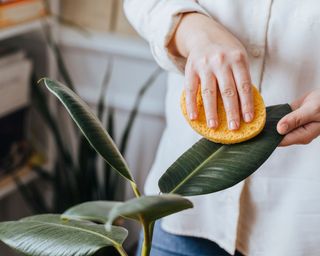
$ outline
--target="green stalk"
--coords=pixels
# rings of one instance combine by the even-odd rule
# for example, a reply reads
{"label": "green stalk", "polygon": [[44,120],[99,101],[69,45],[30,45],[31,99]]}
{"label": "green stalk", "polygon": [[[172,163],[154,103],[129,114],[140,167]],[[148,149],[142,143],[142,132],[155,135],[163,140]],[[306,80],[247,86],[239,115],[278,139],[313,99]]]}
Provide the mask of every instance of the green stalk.
{"label": "green stalk", "polygon": [[126,252],[125,251],[122,246],[117,246],[115,247],[117,251],[118,251],[121,256],[128,256]]}
{"label": "green stalk", "polygon": [[144,235],[144,239],[142,249],[141,256],[148,256],[150,255],[151,245],[151,237],[152,235],[150,233],[150,224],[144,221],[144,220],[141,216],[140,220],[142,224]]}
{"label": "green stalk", "polygon": [[137,186],[137,185],[134,181],[130,181],[130,184],[134,193],[137,198],[138,198],[142,195],[141,194]]}
{"label": "green stalk", "polygon": [[155,221],[154,221],[150,223],[149,226],[149,238],[150,236],[149,240],[150,238],[150,242],[152,245],[153,234]]}

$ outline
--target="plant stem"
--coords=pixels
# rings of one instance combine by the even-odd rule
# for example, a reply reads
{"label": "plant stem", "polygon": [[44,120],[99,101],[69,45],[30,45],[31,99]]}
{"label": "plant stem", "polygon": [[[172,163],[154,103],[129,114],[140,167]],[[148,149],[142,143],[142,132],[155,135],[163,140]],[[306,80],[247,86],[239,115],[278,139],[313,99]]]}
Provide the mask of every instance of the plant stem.
{"label": "plant stem", "polygon": [[154,221],[150,223],[149,226],[149,238],[150,236],[149,240],[150,238],[150,242],[152,245],[153,234],[155,221]]}
{"label": "plant stem", "polygon": [[118,251],[121,256],[128,256],[126,252],[125,251],[122,246],[117,246],[115,247],[117,251]]}
{"label": "plant stem", "polygon": [[142,195],[141,194],[137,186],[137,185],[134,181],[130,181],[130,184],[134,193],[137,198],[138,198]]}
{"label": "plant stem", "polygon": [[144,238],[143,245],[142,249],[141,256],[149,256],[151,248],[151,244],[150,227],[149,223],[145,222],[142,218],[141,220],[142,226],[143,226]]}

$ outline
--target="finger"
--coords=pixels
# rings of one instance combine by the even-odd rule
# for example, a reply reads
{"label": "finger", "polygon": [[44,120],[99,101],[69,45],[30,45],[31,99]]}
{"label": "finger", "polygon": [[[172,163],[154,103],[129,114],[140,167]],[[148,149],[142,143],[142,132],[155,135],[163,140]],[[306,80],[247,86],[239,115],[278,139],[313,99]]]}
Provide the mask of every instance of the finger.
{"label": "finger", "polygon": [[246,65],[245,59],[243,59],[239,58],[237,62],[233,67],[233,74],[238,93],[240,101],[242,115],[245,122],[250,122],[253,120],[254,116],[254,106],[253,99],[252,86],[251,79],[247,64]]}
{"label": "finger", "polygon": [[185,74],[185,81],[186,101],[186,107],[188,115],[191,121],[197,119],[198,112],[197,107],[197,102],[196,102],[198,87],[199,89],[199,80],[198,76],[194,70],[189,66],[191,65],[186,65]]}
{"label": "finger", "polygon": [[282,141],[279,146],[288,146],[296,144],[307,144],[320,135],[320,122],[313,122],[304,125],[294,130],[286,135]]}
{"label": "finger", "polygon": [[299,108],[299,106],[300,108],[305,99],[309,94],[311,92],[308,92],[303,95],[303,96],[296,100],[291,103],[290,105],[293,111],[294,110],[295,110]]}
{"label": "finger", "polygon": [[227,117],[228,125],[229,130],[237,130],[240,126],[239,105],[237,92],[230,66],[220,70],[216,74],[220,91],[222,98]]}
{"label": "finger", "polygon": [[210,128],[217,128],[218,126],[217,102],[217,83],[215,78],[211,72],[212,71],[203,71],[205,72],[201,72],[199,76],[201,81],[201,89],[202,97],[204,105],[205,113],[207,122],[207,126]]}
{"label": "finger", "polygon": [[277,129],[280,134],[286,134],[291,131],[305,124],[309,123],[313,121],[314,111],[310,103],[306,105],[304,105],[285,116],[279,121],[277,125]]}

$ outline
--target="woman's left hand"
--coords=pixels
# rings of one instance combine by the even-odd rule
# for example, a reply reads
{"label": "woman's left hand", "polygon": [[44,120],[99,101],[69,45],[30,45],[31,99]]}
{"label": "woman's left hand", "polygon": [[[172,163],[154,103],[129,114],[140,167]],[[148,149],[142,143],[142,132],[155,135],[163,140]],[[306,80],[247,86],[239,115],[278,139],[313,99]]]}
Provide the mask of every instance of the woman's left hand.
{"label": "woman's left hand", "polygon": [[292,112],[281,119],[277,125],[277,129],[279,133],[285,135],[285,136],[279,146],[287,146],[297,144],[309,144],[313,139],[317,138],[320,134],[320,88],[307,94],[301,98],[295,101],[291,104]]}

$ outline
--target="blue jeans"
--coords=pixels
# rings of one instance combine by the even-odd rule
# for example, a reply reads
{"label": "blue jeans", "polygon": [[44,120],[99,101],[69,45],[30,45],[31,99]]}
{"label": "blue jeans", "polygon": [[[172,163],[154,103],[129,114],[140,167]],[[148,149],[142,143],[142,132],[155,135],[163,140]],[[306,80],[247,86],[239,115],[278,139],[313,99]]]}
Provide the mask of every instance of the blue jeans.
{"label": "blue jeans", "polygon": [[[153,239],[152,243],[151,256],[232,256],[222,249],[215,243],[206,239],[184,236],[174,235],[166,232],[161,228],[159,220],[155,225]],[[137,256],[140,256],[142,245],[143,240],[143,236],[141,234],[140,237],[139,244],[137,252]],[[241,256],[241,254],[237,252],[234,256]]]}

